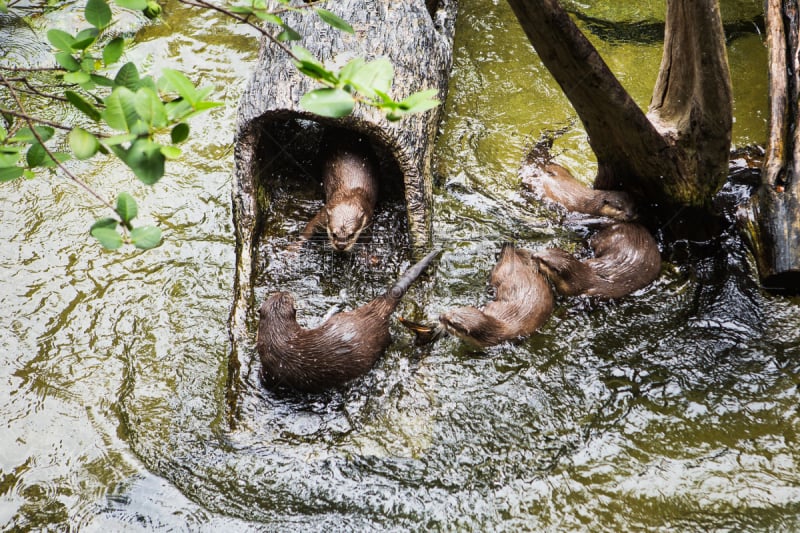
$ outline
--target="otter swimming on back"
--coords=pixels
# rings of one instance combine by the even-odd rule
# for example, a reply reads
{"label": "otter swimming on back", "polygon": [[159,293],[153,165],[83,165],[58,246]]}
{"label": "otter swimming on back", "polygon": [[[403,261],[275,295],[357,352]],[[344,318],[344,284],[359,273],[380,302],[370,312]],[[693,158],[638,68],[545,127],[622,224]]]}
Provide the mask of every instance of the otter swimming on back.
{"label": "otter swimming on back", "polygon": [[565,251],[557,248],[548,249],[533,254],[533,259],[538,263],[541,270],[553,283],[560,294],[571,296],[584,295],[605,298],[619,298],[648,285],[659,276],[661,265],[661,258],[657,243],[648,230],[640,224],[623,222],[614,224],[601,230],[590,238],[589,243],[594,252],[594,257],[582,261]]}
{"label": "otter swimming on back", "polygon": [[397,282],[382,295],[355,310],[337,313],[315,329],[304,329],[297,323],[293,297],[288,292],[278,292],[273,294],[261,305],[256,347],[262,363],[262,381],[269,387],[287,386],[299,390],[313,392],[341,385],[368,372],[390,344],[389,319],[407,290],[440,251],[430,253],[404,273]]}
{"label": "otter swimming on back", "polygon": [[323,171],[322,176],[325,195],[325,204],[320,210],[306,225],[295,247],[310,239],[318,230],[325,229],[333,249],[337,251],[350,251],[364,229],[370,225],[377,201],[379,188],[378,169],[374,154],[365,139],[355,137],[353,133],[343,130],[334,129],[326,134],[323,143]]}

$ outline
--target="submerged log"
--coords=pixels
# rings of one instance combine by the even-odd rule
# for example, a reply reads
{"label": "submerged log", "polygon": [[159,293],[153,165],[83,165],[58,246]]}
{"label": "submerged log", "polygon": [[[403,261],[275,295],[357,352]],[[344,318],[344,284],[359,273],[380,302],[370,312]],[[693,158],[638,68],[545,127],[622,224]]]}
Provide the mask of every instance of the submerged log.
{"label": "submerged log", "polygon": [[[240,368],[249,364],[248,350],[240,350],[239,346],[253,341],[248,326],[257,275],[257,255],[265,226],[270,224],[271,195],[277,182],[302,174],[312,176],[321,138],[328,127],[345,128],[369,140],[381,161],[383,179],[394,183],[381,184],[398,189],[405,203],[409,239],[416,255],[430,243],[432,191],[431,160],[441,107],[394,122],[389,122],[379,110],[359,105],[351,116],[335,120],[321,118],[302,109],[299,104],[302,94],[319,87],[314,81],[299,73],[283,50],[262,41],[258,63],[240,103],[235,148],[235,173],[232,197],[236,244],[236,262],[234,300],[229,322],[233,351],[229,375],[229,394],[237,396],[241,378],[246,380],[249,372]],[[353,57],[362,57],[369,61],[382,56],[394,64],[395,74],[391,95],[398,100],[423,89],[437,88],[439,100],[444,101],[452,58],[452,41],[456,11],[456,0],[341,0],[328,7],[354,27],[355,36],[336,31],[311,14],[288,16],[285,22],[307,38],[301,44],[329,67],[342,66]]]}
{"label": "submerged log", "polygon": [[800,7],[797,1],[768,0],[766,4],[767,40],[769,51],[769,104],[770,108],[769,135],[760,188],[750,204],[750,208],[741,218],[758,266],[763,287],[777,292],[800,293],[800,126],[798,112],[800,108],[800,47],[798,43],[800,28]]}

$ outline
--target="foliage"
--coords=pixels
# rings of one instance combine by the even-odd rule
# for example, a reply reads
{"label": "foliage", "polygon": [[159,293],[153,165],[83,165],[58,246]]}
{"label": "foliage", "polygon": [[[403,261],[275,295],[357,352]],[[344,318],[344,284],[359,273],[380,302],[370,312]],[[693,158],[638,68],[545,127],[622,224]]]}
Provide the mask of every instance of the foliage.
{"label": "foliage", "polygon": [[[133,62],[119,64],[129,43],[122,37],[107,36],[114,22],[109,0],[87,0],[83,14],[88,26],[74,34],[58,29],[49,29],[46,38],[54,50],[55,69],[41,69],[41,75],[58,78],[60,90],[53,93],[42,90],[26,76],[20,76],[25,70],[6,65],[0,67],[0,85],[4,86],[10,98],[0,100],[0,111],[5,122],[0,122],[0,182],[34,178],[37,171],[58,167],[63,173],[112,211],[115,216],[99,218],[89,231],[106,249],[116,249],[126,243],[145,250],[161,243],[161,230],[152,226],[133,226],[138,210],[134,197],[127,193],[119,193],[115,203],[103,198],[62,164],[69,159],[87,160],[99,156],[114,156],[121,160],[141,182],[152,186],[165,175],[167,162],[181,156],[180,146],[190,135],[189,119],[221,104],[208,100],[212,87],[197,87],[182,72],[163,68],[160,78],[142,74]],[[269,9],[265,0],[253,0],[226,8],[201,0],[179,0],[184,4],[217,11],[255,28],[291,57],[298,70],[324,86],[303,96],[299,104],[310,112],[329,117],[341,117],[351,113],[357,103],[383,109],[389,120],[398,120],[407,114],[425,111],[439,104],[435,89],[414,94],[399,102],[388,96],[394,75],[393,65],[384,57],[367,62],[357,57],[337,71],[330,70],[303,47],[286,45],[303,37],[285,22],[284,12],[311,12],[334,29],[354,34],[353,28],[343,19],[312,1],[297,5],[288,0],[278,0],[279,9]],[[34,98],[65,102],[85,116],[83,124],[59,124],[29,114],[25,103]],[[159,17],[162,9],[155,0],[113,0],[120,8],[140,11],[148,18]],[[7,12],[15,1],[0,0],[0,11]],[[68,145],[69,152],[54,151],[51,145]]]}

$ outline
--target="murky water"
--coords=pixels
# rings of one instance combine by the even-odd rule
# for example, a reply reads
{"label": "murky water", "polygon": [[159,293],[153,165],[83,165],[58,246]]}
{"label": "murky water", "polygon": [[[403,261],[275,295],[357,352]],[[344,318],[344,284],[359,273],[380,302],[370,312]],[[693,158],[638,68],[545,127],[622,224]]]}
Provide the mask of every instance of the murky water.
{"label": "murky water", "polygon": [[[800,377],[800,301],[760,293],[746,255],[734,238],[724,235],[711,244],[682,243],[672,249],[659,281],[636,295],[614,303],[590,304],[564,299],[542,331],[526,341],[479,352],[450,337],[426,350],[413,347],[411,337],[394,323],[395,342],[371,374],[342,390],[316,396],[280,396],[264,390],[252,378],[240,393],[231,426],[226,384],[230,348],[225,324],[232,296],[233,242],[229,204],[235,107],[258,49],[246,31],[210,15],[199,15],[170,1],[165,24],[142,30],[131,56],[146,66],[179,65],[204,83],[213,83],[226,107],[192,123],[194,135],[183,159],[172,166],[172,176],[151,190],[136,185],[119,164],[80,167],[104,193],[126,188],[138,196],[142,213],[165,229],[165,244],[147,253],[107,253],[88,239],[87,228],[100,212],[68,182],[45,178],[0,187],[0,294],[5,332],[0,341],[0,523],[9,529],[142,530],[559,530],[790,530],[800,528],[800,475],[798,391]],[[445,250],[433,273],[415,287],[400,311],[424,319],[453,306],[486,302],[486,279],[502,240],[514,240],[526,246],[579,245],[581,237],[521,195],[515,171],[528,146],[545,131],[567,128],[554,147],[558,159],[586,181],[593,176],[593,158],[573,112],[535,56],[504,2],[465,0],[459,17],[453,82],[437,152],[434,239]],[[293,271],[282,269],[280,246],[317,204],[307,194],[299,207],[277,202],[273,245],[264,245],[264,286],[289,286],[301,302],[300,320],[317,321],[334,305],[356,306],[378,293],[407,264],[402,255],[384,253],[402,224],[390,203],[365,250],[342,260],[311,246]],[[642,105],[646,105],[661,53],[648,28],[660,20],[661,2],[569,4],[591,17],[612,21],[623,42],[590,33],[605,58]],[[767,54],[756,31],[732,38],[729,47],[736,99],[736,146],[764,142]],[[727,21],[752,20],[761,2],[723,2]]]}

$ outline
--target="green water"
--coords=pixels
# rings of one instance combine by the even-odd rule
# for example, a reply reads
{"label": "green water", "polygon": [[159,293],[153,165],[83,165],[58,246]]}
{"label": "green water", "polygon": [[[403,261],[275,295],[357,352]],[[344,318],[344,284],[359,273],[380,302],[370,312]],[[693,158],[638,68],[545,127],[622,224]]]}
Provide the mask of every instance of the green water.
{"label": "green water", "polygon": [[[230,198],[236,104],[256,59],[257,45],[246,30],[169,2],[164,24],[140,31],[131,58],[144,67],[178,66],[202,83],[213,84],[226,106],[192,123],[193,137],[168,177],[151,190],[141,187],[115,162],[76,166],[101,191],[131,190],[141,199],[140,211],[164,228],[165,244],[147,253],[107,253],[88,240],[86,230],[100,210],[65,181],[44,178],[0,187],[0,298],[5,328],[0,348],[0,523],[13,530],[202,530],[259,531],[380,530],[512,531],[529,530],[790,530],[800,528],[800,476],[798,390],[800,379],[800,302],[761,293],[749,272],[748,258],[734,238],[724,237],[710,247],[687,243],[676,246],[657,283],[616,303],[590,304],[564,299],[541,331],[524,342],[478,352],[450,337],[423,351],[394,323],[395,342],[371,373],[345,389],[314,397],[275,396],[251,380],[240,393],[234,426],[229,425],[226,397],[227,362],[230,352],[226,322],[231,301],[234,259]],[[457,27],[454,71],[436,156],[434,241],[445,250],[433,274],[415,288],[401,312],[430,318],[453,306],[486,302],[486,278],[502,241],[512,239],[530,248],[579,245],[580,236],[522,197],[515,171],[527,148],[545,131],[567,129],[553,147],[558,159],[585,181],[593,178],[594,161],[571,107],[535,56],[504,2],[462,1]],[[361,304],[397,274],[405,259],[389,254],[375,265],[359,254],[342,259],[309,250],[295,272],[281,269],[280,247],[310,207],[285,201],[276,208],[275,245],[266,245],[264,284],[289,287],[299,297],[301,320],[312,322],[339,301],[349,306]],[[763,143],[766,126],[766,50],[756,31],[729,41],[736,102],[735,146]],[[624,43],[589,36],[638,102],[646,108],[661,54],[649,33]],[[570,6],[611,22],[631,40],[630,22],[662,20],[660,2],[573,2]],[[761,2],[722,2],[726,21],[751,20]],[[390,206],[375,232],[373,251],[390,246],[396,228]]]}

